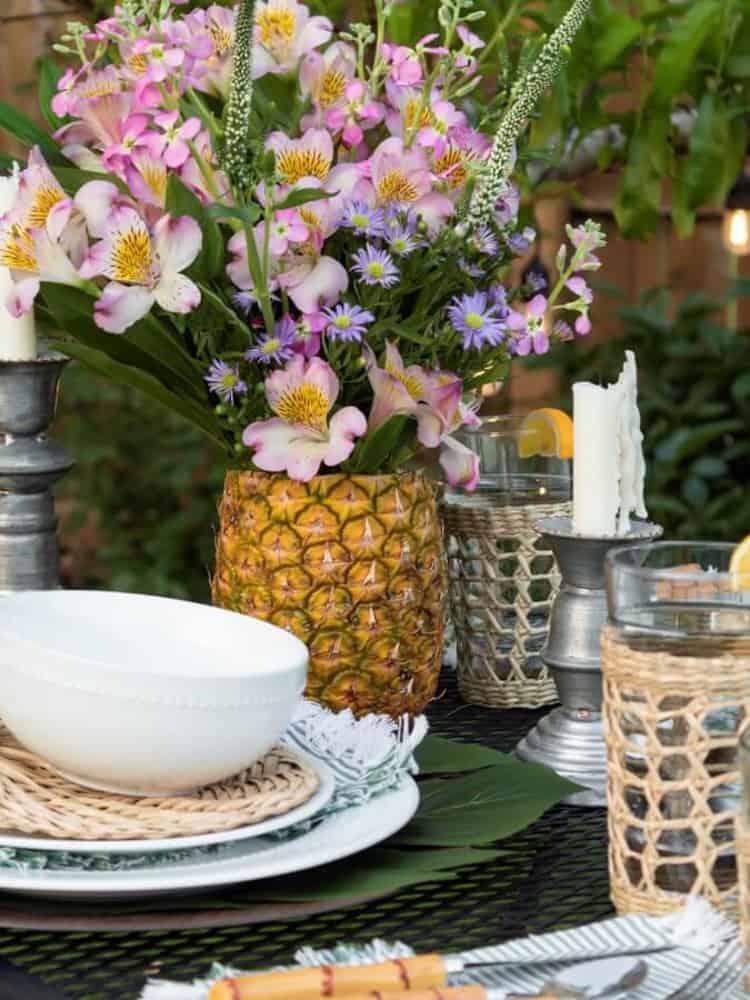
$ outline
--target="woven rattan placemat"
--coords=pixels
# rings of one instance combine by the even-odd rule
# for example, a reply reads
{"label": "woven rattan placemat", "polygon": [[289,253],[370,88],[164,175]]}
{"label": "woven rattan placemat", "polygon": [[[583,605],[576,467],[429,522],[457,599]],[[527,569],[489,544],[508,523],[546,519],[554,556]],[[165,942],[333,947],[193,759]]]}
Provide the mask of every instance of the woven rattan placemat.
{"label": "woven rattan placemat", "polygon": [[86,841],[95,840],[155,839],[221,832],[260,822],[287,813],[310,799],[319,787],[320,780],[313,768],[287,747],[278,744],[262,760],[235,776],[187,795],[168,797],[139,797],[89,790],[63,777],[46,761],[22,747],[5,727],[0,726],[0,831],[38,834],[56,838]]}

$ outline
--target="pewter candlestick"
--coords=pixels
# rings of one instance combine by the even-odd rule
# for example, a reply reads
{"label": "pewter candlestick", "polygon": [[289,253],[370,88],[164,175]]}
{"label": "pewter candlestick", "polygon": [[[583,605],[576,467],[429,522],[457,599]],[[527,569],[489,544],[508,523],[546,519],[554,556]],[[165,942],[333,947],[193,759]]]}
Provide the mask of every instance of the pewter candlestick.
{"label": "pewter candlestick", "polygon": [[563,581],[551,611],[548,638],[541,656],[554,677],[562,705],[541,720],[516,747],[516,755],[522,759],[543,764],[586,789],[567,798],[567,803],[588,806],[606,806],[606,750],[602,726],[602,679],[600,657],[600,633],[608,618],[605,585],[604,556],[612,548],[655,539],[661,535],[662,527],[648,522],[633,521],[629,535],[618,537],[588,537],[574,533],[570,517],[554,517],[541,520],[535,526],[555,553]]}
{"label": "pewter candlestick", "polygon": [[51,486],[74,465],[63,447],[47,438],[46,432],[54,417],[60,376],[69,359],[62,354],[46,353],[31,361],[0,361],[0,593],[34,589],[54,589],[59,585],[56,531],[57,523]]}

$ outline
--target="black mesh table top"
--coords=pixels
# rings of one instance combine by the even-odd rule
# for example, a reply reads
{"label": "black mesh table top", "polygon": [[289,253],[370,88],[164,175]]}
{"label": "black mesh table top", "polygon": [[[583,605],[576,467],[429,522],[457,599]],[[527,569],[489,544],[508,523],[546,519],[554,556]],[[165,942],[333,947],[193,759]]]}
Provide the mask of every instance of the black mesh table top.
{"label": "black mesh table top", "polygon": [[[453,882],[417,885],[389,897],[366,905],[289,922],[206,930],[81,933],[45,932],[0,929],[0,955],[62,990],[72,1000],[136,1000],[148,975],[161,974],[164,978],[189,979],[204,975],[213,960],[248,968],[287,963],[300,945],[330,946],[340,941],[402,940],[418,950],[455,951],[491,944],[514,937],[601,919],[610,915],[606,853],[606,822],[604,810],[557,806],[526,830],[500,843],[503,854],[490,863],[466,867]],[[499,711],[461,703],[450,675],[444,678],[443,693],[428,712],[434,734],[469,742],[480,742],[508,752],[544,713],[521,710]]]}

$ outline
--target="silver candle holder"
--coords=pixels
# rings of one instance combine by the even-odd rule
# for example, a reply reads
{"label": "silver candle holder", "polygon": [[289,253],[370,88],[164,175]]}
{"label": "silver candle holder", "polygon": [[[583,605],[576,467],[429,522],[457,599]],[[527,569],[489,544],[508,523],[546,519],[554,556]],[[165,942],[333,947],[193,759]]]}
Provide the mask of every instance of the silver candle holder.
{"label": "silver candle holder", "polygon": [[542,658],[554,677],[561,704],[539,722],[516,747],[516,755],[524,760],[543,764],[584,788],[565,800],[571,804],[587,806],[606,806],[607,763],[602,723],[602,678],[600,656],[600,634],[608,618],[605,585],[604,557],[610,549],[659,538],[662,527],[649,522],[633,522],[629,535],[614,537],[589,537],[575,533],[570,517],[550,517],[534,525],[555,553],[563,582],[551,610],[548,637]]}
{"label": "silver candle holder", "polygon": [[0,592],[54,589],[59,585],[56,525],[52,485],[72,467],[73,461],[62,446],[48,439],[47,432],[55,414],[60,376],[69,359],[61,354],[47,353],[32,361],[0,361]]}

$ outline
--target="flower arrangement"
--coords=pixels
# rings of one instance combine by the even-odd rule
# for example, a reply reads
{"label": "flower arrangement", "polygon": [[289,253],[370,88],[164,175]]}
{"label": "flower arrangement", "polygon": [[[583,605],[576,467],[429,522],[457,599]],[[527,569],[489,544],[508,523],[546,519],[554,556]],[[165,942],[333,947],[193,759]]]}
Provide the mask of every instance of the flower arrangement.
{"label": "flower arrangement", "polygon": [[376,0],[376,23],[339,31],[296,0],[245,0],[235,9],[215,5],[181,14],[178,0],[124,0],[113,15],[92,28],[72,23],[57,49],[75,62],[46,90],[53,137],[0,113],[0,121],[35,143],[18,175],[15,203],[0,220],[0,263],[10,269],[14,285],[6,307],[15,315],[30,310],[70,335],[63,349],[94,368],[140,388],[192,420],[219,442],[233,463],[308,480],[325,468],[365,474],[400,468],[421,448],[438,448],[448,482],[473,488],[478,478],[477,458],[453,436],[462,425],[475,425],[481,385],[503,378],[512,356],[547,352],[550,341],[588,333],[591,292],[584,273],[596,268],[603,235],[593,222],[568,231],[571,247],[561,246],[552,288],[533,278],[516,288],[508,284],[512,262],[527,252],[536,233],[519,221],[519,192],[512,181],[518,146],[538,98],[553,81],[591,0],[575,0],[563,21],[512,87],[483,99],[482,41],[471,28],[481,16],[469,0],[438,0],[441,31],[407,47],[387,41],[394,0]]}

